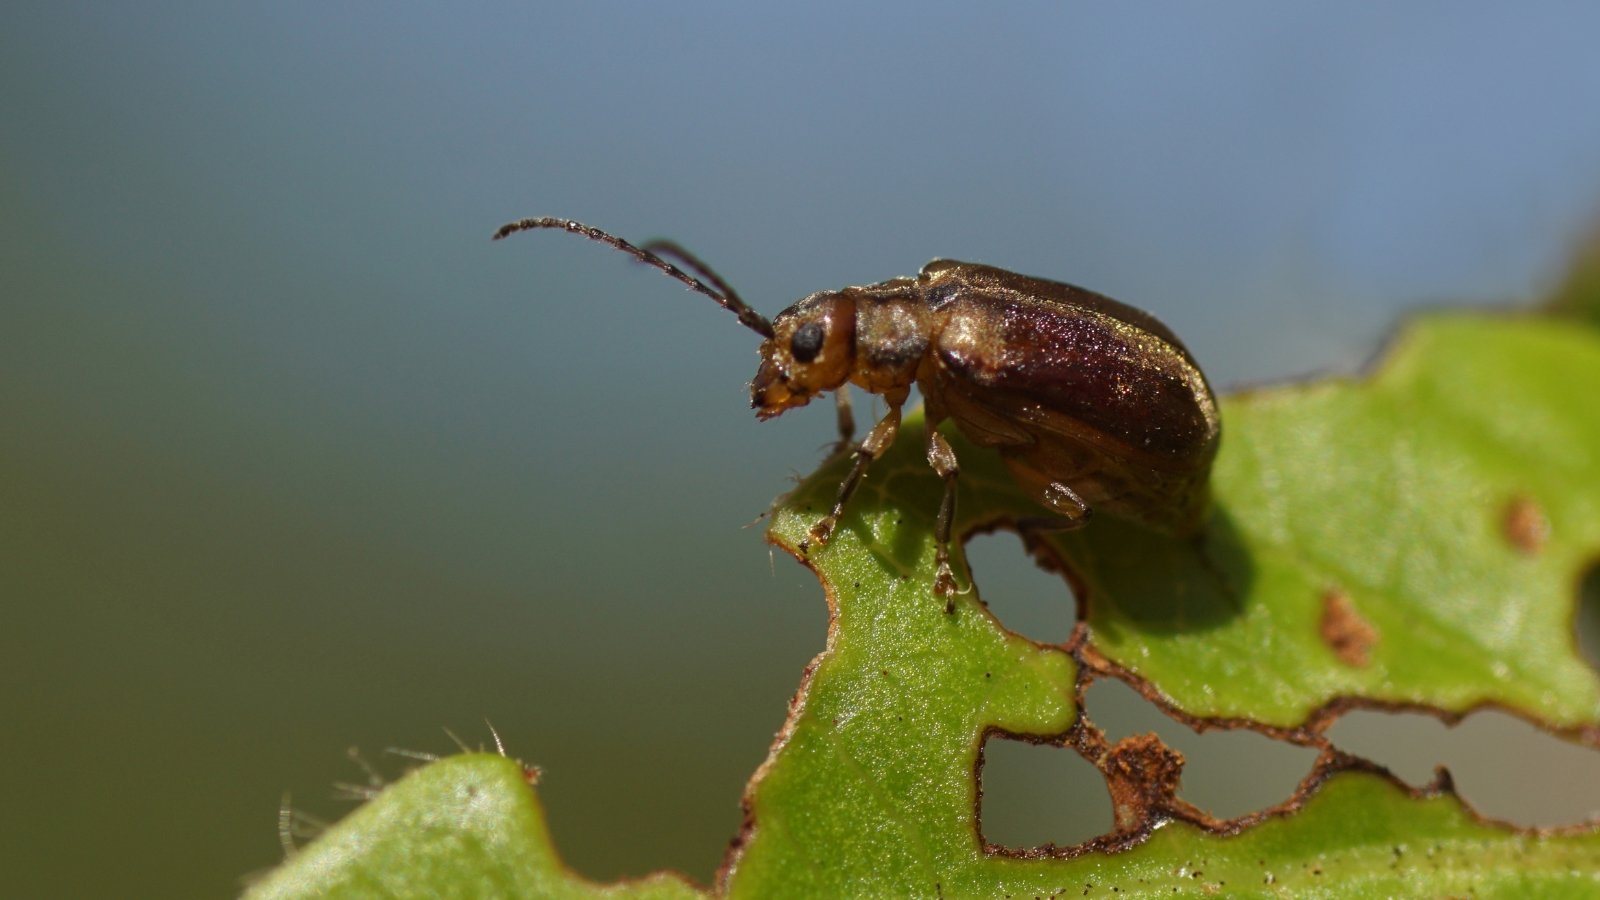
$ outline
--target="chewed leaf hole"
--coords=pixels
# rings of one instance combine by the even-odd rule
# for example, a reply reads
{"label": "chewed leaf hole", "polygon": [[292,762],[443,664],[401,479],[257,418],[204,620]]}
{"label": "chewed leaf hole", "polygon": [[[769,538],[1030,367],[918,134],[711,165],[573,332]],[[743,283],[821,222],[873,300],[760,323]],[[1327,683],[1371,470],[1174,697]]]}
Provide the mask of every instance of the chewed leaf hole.
{"label": "chewed leaf hole", "polygon": [[1040,643],[1061,643],[1068,639],[1078,617],[1078,602],[1067,580],[1061,575],[1044,570],[1027,552],[1019,535],[1011,531],[1000,530],[973,536],[965,543],[965,554],[980,596],[991,612],[1008,630]]}
{"label": "chewed leaf hole", "polygon": [[1576,641],[1581,653],[1591,666],[1600,669],[1600,562],[1596,562],[1588,568],[1579,582],[1576,622]]}
{"label": "chewed leaf hole", "polygon": [[1600,754],[1551,735],[1509,714],[1490,710],[1474,713],[1453,728],[1426,714],[1355,710],[1344,715],[1327,732],[1336,746],[1384,765],[1409,784],[1418,785],[1432,781],[1435,767],[1443,765],[1451,772],[1458,793],[1482,815],[1523,826],[1542,827],[1577,824],[1600,814]]}
{"label": "chewed leaf hole", "polygon": [[1235,818],[1280,804],[1289,799],[1314,767],[1317,751],[1279,741],[1249,730],[1197,732],[1173,720],[1123,682],[1112,680],[1096,681],[1085,694],[1085,706],[1094,722],[1104,730],[1109,741],[1147,732],[1158,732],[1163,742],[1181,753],[1185,760],[1178,797],[1219,819]]}
{"label": "chewed leaf hole", "polygon": [[1104,777],[1081,755],[1069,747],[1031,743],[994,734],[985,743],[981,786],[981,836],[986,842],[1013,848],[1078,845],[1112,830],[1112,811]]}

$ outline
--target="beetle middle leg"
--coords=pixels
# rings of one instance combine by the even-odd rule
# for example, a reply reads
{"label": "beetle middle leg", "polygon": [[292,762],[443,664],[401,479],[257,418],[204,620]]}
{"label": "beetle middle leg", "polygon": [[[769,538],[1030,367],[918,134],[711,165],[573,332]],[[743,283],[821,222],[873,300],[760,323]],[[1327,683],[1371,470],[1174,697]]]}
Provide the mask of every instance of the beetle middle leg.
{"label": "beetle middle leg", "polygon": [[812,527],[807,537],[800,542],[799,548],[802,554],[807,553],[812,544],[821,545],[826,543],[843,512],[845,506],[859,484],[871,462],[881,456],[893,442],[897,434],[901,419],[900,404],[891,402],[888,413],[878,422],[854,451],[854,465],[840,486],[830,513]]}
{"label": "beetle middle leg", "polygon": [[944,490],[935,527],[936,561],[934,592],[946,598],[946,613],[953,613],[956,590],[956,584],[949,562],[949,544],[952,530],[959,466],[955,455],[947,440],[937,431],[937,422],[930,419],[927,426],[927,457],[931,466],[944,482]]}

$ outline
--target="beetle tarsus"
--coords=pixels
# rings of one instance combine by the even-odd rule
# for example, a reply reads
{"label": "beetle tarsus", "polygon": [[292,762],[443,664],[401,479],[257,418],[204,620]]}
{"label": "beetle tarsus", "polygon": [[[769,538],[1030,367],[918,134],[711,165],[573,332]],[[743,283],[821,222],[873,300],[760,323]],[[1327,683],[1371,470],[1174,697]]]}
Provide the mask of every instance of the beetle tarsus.
{"label": "beetle tarsus", "polygon": [[807,535],[799,544],[799,549],[802,555],[808,555],[812,546],[821,546],[827,543],[836,524],[836,516],[829,515],[812,526]]}
{"label": "beetle tarsus", "polygon": [[946,599],[945,613],[950,614],[954,612],[956,596],[962,592],[958,590],[952,569],[947,560],[942,560],[937,564],[934,585],[935,594]]}

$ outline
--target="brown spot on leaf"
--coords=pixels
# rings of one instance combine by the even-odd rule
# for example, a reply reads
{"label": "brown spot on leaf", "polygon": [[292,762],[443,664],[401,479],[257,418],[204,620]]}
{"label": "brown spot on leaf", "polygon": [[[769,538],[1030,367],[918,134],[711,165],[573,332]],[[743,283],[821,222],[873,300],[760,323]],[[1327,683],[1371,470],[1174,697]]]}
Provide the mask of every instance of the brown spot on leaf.
{"label": "brown spot on leaf", "polygon": [[1320,633],[1323,640],[1345,664],[1354,667],[1364,667],[1370,663],[1370,650],[1380,637],[1375,628],[1359,615],[1347,595],[1339,589],[1330,589],[1323,594],[1323,612],[1320,624]]}
{"label": "brown spot on leaf", "polygon": [[1507,506],[1502,520],[1504,536],[1513,546],[1527,556],[1534,556],[1541,552],[1548,542],[1551,530],[1550,522],[1539,505],[1528,496],[1518,495]]}

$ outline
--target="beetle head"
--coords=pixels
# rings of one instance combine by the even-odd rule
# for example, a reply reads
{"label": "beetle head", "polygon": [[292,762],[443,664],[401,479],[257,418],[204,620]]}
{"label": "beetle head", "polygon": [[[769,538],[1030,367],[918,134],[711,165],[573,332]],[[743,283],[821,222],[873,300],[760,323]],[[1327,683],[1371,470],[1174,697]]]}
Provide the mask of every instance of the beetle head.
{"label": "beetle head", "polygon": [[804,299],[780,313],[773,322],[773,335],[762,343],[760,350],[762,361],[751,384],[752,406],[762,420],[777,416],[787,409],[805,405],[817,394],[838,388],[849,379],[854,361],[855,299],[842,292],[819,292]]}

